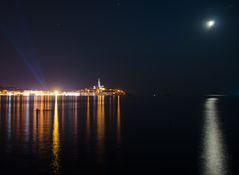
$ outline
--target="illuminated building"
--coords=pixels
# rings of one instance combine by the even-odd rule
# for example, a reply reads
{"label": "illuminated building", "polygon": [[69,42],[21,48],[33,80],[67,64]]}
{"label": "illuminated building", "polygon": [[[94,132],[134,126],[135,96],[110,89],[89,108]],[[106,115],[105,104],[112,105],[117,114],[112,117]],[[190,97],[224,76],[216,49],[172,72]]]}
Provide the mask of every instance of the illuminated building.
{"label": "illuminated building", "polygon": [[59,91],[53,90],[55,91],[43,90],[27,90],[15,88],[9,88],[1,89],[0,91],[0,95],[5,96],[21,96],[19,95],[26,96],[99,96],[97,95],[106,96],[120,95],[124,95],[126,94],[123,90],[119,89],[114,89],[106,88],[102,85],[101,84],[100,78],[99,77],[97,84],[97,86],[93,86],[93,88],[87,88],[78,90],[70,91]]}

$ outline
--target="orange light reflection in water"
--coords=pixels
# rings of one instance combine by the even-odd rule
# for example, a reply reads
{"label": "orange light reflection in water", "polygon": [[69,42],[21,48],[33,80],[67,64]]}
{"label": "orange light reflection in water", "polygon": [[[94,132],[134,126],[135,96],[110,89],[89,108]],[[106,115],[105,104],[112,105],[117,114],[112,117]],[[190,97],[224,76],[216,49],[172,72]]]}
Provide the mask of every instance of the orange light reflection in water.
{"label": "orange light reflection in water", "polygon": [[[17,147],[26,151],[30,150],[34,157],[43,160],[49,161],[47,166],[50,168],[53,174],[59,174],[61,169],[60,152],[64,142],[59,142],[64,139],[64,137],[70,135],[64,131],[66,128],[74,133],[74,137],[68,138],[73,140],[77,145],[81,140],[79,129],[80,126],[85,127],[83,131],[85,131],[85,141],[89,151],[87,154],[92,155],[92,146],[96,150],[93,154],[95,154],[97,163],[103,163],[106,150],[106,136],[113,136],[111,138],[116,142],[117,150],[121,150],[119,149],[121,142],[121,96],[109,97],[109,104],[105,102],[108,97],[101,96],[91,97],[88,96],[85,103],[76,97],[66,97],[32,96],[8,96],[6,97],[1,97],[3,102],[0,107],[3,111],[3,117],[0,118],[0,122],[3,123],[1,130],[6,133],[6,151],[10,152]],[[86,110],[79,110],[82,104],[86,107]],[[109,105],[109,110],[105,111],[105,104]],[[70,116],[68,113],[68,109],[72,112]],[[69,120],[71,128],[67,128],[69,123]],[[75,153],[79,150],[72,150]],[[109,113],[109,118],[105,115]],[[40,164],[37,168],[41,169]],[[106,122],[106,118],[110,122]],[[78,121],[83,121],[82,123]]]}
{"label": "orange light reflection in water", "polygon": [[59,169],[60,171],[60,160],[59,156],[60,148],[59,129],[58,113],[58,109],[57,96],[55,97],[54,114],[53,124],[52,141],[52,152],[53,156],[52,161],[52,168],[53,174],[58,174],[60,173]]}
{"label": "orange light reflection in water", "polygon": [[90,137],[90,98],[88,95],[87,99],[87,103],[86,118],[86,138],[89,143]]}
{"label": "orange light reflection in water", "polygon": [[116,133],[117,141],[118,147],[121,139],[121,107],[120,100],[120,96],[118,96],[117,101],[117,122]]}
{"label": "orange light reflection in water", "polygon": [[77,97],[72,97],[72,106],[73,110],[72,117],[72,123],[73,137],[73,141],[75,145],[77,141],[78,131],[78,116],[79,118],[78,114],[78,110],[77,112],[78,108]]}
{"label": "orange light reflection in water", "polygon": [[97,99],[97,118],[96,139],[97,147],[96,149],[98,161],[101,163],[103,162],[103,157],[105,149],[105,122],[104,105],[104,96],[98,96]]}

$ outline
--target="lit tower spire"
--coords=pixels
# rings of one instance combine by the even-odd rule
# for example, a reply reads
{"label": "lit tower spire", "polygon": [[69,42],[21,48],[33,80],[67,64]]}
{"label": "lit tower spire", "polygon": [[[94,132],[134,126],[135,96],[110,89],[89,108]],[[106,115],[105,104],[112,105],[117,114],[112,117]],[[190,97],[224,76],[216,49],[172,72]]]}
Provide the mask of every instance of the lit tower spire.
{"label": "lit tower spire", "polygon": [[100,78],[98,78],[98,88],[101,88],[101,85]]}

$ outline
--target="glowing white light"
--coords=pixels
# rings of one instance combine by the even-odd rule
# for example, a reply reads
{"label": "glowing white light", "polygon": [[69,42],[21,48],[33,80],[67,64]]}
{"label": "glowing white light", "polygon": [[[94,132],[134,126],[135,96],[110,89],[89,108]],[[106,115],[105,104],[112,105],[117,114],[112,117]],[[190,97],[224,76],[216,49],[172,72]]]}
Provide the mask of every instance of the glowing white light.
{"label": "glowing white light", "polygon": [[54,93],[54,95],[57,95],[55,96],[59,95],[59,91],[55,90]]}
{"label": "glowing white light", "polygon": [[215,24],[215,21],[213,20],[209,20],[209,22],[208,20],[206,24],[208,28],[212,28]]}
{"label": "glowing white light", "polygon": [[24,91],[23,96],[30,96],[30,93],[29,92],[25,92]]}
{"label": "glowing white light", "polygon": [[80,96],[80,93],[72,92],[67,92],[69,93],[65,93],[65,96]]}

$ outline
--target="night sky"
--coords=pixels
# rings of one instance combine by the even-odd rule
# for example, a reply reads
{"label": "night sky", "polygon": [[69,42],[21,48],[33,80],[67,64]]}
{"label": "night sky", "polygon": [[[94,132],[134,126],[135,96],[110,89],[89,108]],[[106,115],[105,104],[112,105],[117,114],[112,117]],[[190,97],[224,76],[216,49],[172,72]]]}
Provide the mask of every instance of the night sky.
{"label": "night sky", "polygon": [[[239,94],[239,13],[237,1],[221,0],[190,1],[170,0],[87,0],[43,1],[34,0],[17,1],[1,0],[0,5],[0,86],[13,86],[25,88],[49,88],[76,89],[90,87],[96,84],[97,78],[100,77],[104,85],[110,87],[119,87],[131,93],[150,95],[155,93],[186,94],[215,94],[219,93],[234,94]],[[215,20],[215,26],[209,30],[205,26],[206,20]]]}

